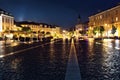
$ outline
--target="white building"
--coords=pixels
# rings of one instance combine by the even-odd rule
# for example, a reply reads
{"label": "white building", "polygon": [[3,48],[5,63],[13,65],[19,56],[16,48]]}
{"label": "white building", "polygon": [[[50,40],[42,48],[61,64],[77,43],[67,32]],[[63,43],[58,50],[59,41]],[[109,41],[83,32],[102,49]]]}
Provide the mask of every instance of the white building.
{"label": "white building", "polygon": [[13,31],[14,23],[14,17],[9,13],[1,9],[0,10],[0,36],[2,39],[5,35],[6,37],[10,35],[10,33],[9,33],[12,29]]}
{"label": "white building", "polygon": [[0,33],[3,32],[12,30],[14,25],[14,17],[9,13],[8,13],[5,11],[1,9],[0,10]]}

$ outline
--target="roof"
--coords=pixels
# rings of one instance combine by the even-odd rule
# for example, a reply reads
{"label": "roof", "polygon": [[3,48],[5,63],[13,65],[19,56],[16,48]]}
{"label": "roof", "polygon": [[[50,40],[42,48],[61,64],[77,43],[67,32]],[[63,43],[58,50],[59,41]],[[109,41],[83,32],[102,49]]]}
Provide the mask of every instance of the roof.
{"label": "roof", "polygon": [[113,6],[112,8],[108,8],[108,9],[100,11],[100,10],[96,13],[95,13],[89,17],[90,19],[90,17],[98,15],[103,13],[107,11],[110,11],[119,7],[120,7],[120,4],[116,5],[118,6]]}
{"label": "roof", "polygon": [[12,14],[0,8],[0,14],[4,14],[10,16],[14,16]]}
{"label": "roof", "polygon": [[23,21],[19,22],[15,22],[18,24],[28,24],[35,25],[39,25],[39,23],[27,21]]}
{"label": "roof", "polygon": [[39,23],[31,21],[23,21],[19,22],[16,22],[17,25],[43,25],[44,28],[46,24],[46,27],[55,28],[56,26],[55,25],[51,25],[46,23]]}

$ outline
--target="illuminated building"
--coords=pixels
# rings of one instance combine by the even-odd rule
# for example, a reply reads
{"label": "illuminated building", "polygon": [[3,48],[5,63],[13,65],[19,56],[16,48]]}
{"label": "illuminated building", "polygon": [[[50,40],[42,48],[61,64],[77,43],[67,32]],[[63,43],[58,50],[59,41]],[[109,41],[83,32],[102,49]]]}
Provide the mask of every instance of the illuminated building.
{"label": "illuminated building", "polygon": [[0,10],[0,33],[7,31],[9,31],[13,29],[14,23],[14,17],[9,13],[1,9]]}
{"label": "illuminated building", "polygon": [[48,32],[53,36],[57,36],[58,38],[61,32],[61,28],[59,26],[46,24],[44,23],[40,23],[28,21],[24,21],[20,22],[17,22],[17,24],[21,25],[23,27],[30,27],[30,29],[34,32],[39,33],[40,32],[44,32],[46,34]]}
{"label": "illuminated building", "polygon": [[114,35],[115,36],[116,36],[120,37],[120,5],[118,5],[114,7],[104,11],[98,13],[89,17],[89,32],[91,29],[91,33],[88,35],[93,35],[92,31],[94,27],[103,26],[105,30],[104,29],[103,36],[105,37],[109,37],[113,36],[111,32],[112,28],[112,26],[115,26],[117,29]]}
{"label": "illuminated building", "polygon": [[76,37],[85,36],[87,31],[88,26],[88,22],[86,22],[82,23],[81,20],[80,15],[78,18],[77,25],[75,27],[75,33]]}

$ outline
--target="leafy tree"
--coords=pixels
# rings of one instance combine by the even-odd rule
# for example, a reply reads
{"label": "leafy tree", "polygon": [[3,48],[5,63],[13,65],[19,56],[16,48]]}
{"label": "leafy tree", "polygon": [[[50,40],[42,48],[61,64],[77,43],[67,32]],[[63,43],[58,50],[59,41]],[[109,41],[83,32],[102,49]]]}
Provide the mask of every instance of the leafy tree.
{"label": "leafy tree", "polygon": [[114,35],[117,29],[113,24],[112,27],[111,33]]}
{"label": "leafy tree", "polygon": [[105,30],[103,26],[100,26],[99,29],[100,34],[102,35]]}
{"label": "leafy tree", "polygon": [[93,33],[95,36],[98,32],[99,34],[100,32],[101,36],[104,31],[105,30],[103,26],[98,26],[100,27],[94,27],[93,29]]}
{"label": "leafy tree", "polygon": [[86,34],[85,30],[82,30],[78,32],[82,35],[85,35]]}
{"label": "leafy tree", "polygon": [[26,32],[30,32],[31,30],[31,28],[29,27],[22,27],[22,31]]}
{"label": "leafy tree", "polygon": [[105,30],[103,26],[100,26],[99,28],[101,35],[104,31]]}
{"label": "leafy tree", "polygon": [[94,27],[93,30],[93,34],[96,35],[99,31],[98,27]]}

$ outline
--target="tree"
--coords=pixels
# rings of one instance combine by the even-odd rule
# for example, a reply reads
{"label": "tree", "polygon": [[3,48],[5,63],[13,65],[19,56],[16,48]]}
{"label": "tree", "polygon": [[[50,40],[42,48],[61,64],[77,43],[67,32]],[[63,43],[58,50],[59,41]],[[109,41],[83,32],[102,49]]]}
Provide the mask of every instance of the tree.
{"label": "tree", "polygon": [[94,27],[93,30],[93,34],[95,35],[100,33],[102,35],[104,31],[105,30],[103,26],[97,26],[99,27]]}
{"label": "tree", "polygon": [[86,34],[85,30],[82,30],[78,32],[82,35],[85,35]]}
{"label": "tree", "polygon": [[31,28],[29,27],[22,27],[22,31],[26,32],[30,32],[31,30]]}
{"label": "tree", "polygon": [[99,31],[98,27],[94,27],[93,30],[93,34],[96,35]]}
{"label": "tree", "polygon": [[117,29],[113,24],[112,27],[111,33],[114,35]]}
{"label": "tree", "polygon": [[100,26],[99,29],[100,34],[102,35],[105,30],[103,26]]}

